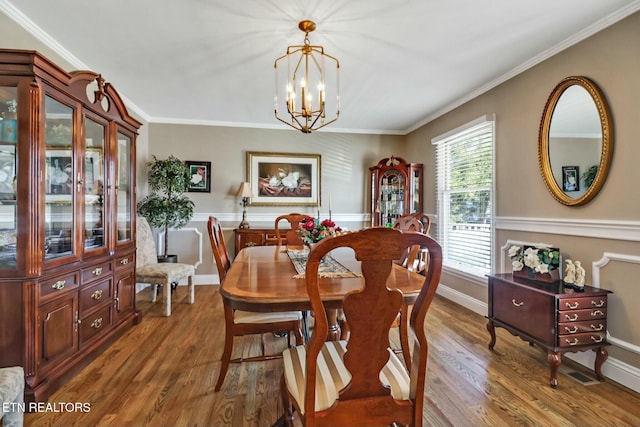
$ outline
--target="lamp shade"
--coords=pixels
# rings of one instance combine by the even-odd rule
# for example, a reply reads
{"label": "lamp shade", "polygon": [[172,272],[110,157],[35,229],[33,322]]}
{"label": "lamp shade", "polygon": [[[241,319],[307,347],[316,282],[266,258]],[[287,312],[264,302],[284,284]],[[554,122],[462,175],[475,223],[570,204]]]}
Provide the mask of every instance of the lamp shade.
{"label": "lamp shade", "polygon": [[250,198],[255,197],[253,194],[250,183],[248,182],[242,182],[236,194],[236,196],[245,198]]}

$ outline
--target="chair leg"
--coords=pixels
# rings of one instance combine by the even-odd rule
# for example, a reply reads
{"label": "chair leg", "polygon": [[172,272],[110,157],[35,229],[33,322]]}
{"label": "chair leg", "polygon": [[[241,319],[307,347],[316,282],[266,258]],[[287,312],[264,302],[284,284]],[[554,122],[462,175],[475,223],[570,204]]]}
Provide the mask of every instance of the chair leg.
{"label": "chair leg", "polygon": [[188,283],[189,301],[188,299],[189,304],[194,304],[195,300],[195,290],[194,286],[193,277],[189,275],[188,279]]}
{"label": "chair leg", "polygon": [[225,340],[223,352],[221,359],[219,374],[214,390],[215,392],[219,391],[224,381],[230,363],[233,344],[233,311],[229,306],[224,306],[225,320]]}
{"label": "chair leg", "polygon": [[158,290],[159,286],[158,284],[153,284],[151,285],[152,289],[151,302],[154,303],[156,302],[158,294]]}
{"label": "chair leg", "polygon": [[171,316],[171,296],[170,285],[168,285],[164,291],[163,294],[165,316]]}
{"label": "chair leg", "polygon": [[283,417],[284,417],[285,425],[288,427],[293,427],[293,408],[286,385],[285,379],[283,374],[281,378],[280,389],[284,412]]}
{"label": "chair leg", "polygon": [[[305,344],[305,337],[301,329],[299,327],[298,329],[293,331],[295,336],[296,346],[300,346]],[[290,337],[288,334],[287,341],[288,346],[290,346]]]}

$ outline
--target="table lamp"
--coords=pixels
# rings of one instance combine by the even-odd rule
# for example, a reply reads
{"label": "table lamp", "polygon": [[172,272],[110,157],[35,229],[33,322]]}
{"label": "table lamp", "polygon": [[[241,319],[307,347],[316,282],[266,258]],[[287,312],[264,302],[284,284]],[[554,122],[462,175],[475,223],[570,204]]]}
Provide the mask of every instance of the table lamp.
{"label": "table lamp", "polygon": [[250,226],[246,219],[246,210],[248,203],[248,199],[254,197],[251,187],[249,182],[242,182],[236,194],[237,197],[242,197],[243,214],[242,221],[239,225],[238,228],[242,229],[246,228],[250,228]]}

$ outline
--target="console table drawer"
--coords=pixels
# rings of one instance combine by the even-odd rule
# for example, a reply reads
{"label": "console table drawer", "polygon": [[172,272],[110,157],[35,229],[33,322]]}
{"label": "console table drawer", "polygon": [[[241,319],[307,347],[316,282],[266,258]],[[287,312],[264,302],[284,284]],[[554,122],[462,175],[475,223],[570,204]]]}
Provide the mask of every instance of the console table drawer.
{"label": "console table drawer", "polygon": [[597,319],[607,319],[607,308],[598,308],[596,309],[590,309],[567,311],[563,311],[559,312],[559,317],[558,322],[562,323],[565,322],[579,322],[592,320]]}
{"label": "console table drawer", "polygon": [[593,297],[583,297],[567,298],[559,299],[559,305],[558,309],[561,311],[572,310],[586,309],[601,308],[605,308],[607,305],[607,296],[595,296]]}
{"label": "console table drawer", "polygon": [[555,300],[542,293],[532,292],[527,289],[518,287],[511,286],[495,280],[493,292],[493,315],[495,319],[506,323],[544,342],[553,342],[552,334],[554,317],[549,315],[554,311]]}
{"label": "console table drawer", "polygon": [[586,333],[570,335],[560,335],[558,341],[558,347],[572,347],[586,345],[591,345],[604,344],[606,341],[606,332],[594,332],[592,333]]}
{"label": "console table drawer", "polygon": [[597,319],[592,321],[573,322],[563,323],[559,323],[558,333],[562,335],[568,335],[580,333],[588,333],[606,331],[606,319]]}

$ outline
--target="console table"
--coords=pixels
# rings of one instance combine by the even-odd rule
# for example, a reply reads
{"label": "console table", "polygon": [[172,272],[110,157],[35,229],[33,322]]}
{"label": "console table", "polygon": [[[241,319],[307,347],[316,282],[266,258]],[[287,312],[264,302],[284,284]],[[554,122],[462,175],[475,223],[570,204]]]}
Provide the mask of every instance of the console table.
{"label": "console table", "polygon": [[608,356],[605,346],[609,345],[606,340],[607,304],[608,290],[586,286],[583,292],[577,292],[570,288],[564,288],[562,281],[548,284],[526,279],[514,278],[511,273],[488,275],[488,319],[487,328],[491,337],[489,349],[493,350],[496,342],[495,327],[501,327],[531,344],[536,344],[547,350],[550,370],[550,387],[557,388],[557,372],[561,362],[561,355],[566,352],[574,352],[592,350],[596,352],[594,371],[600,381],[604,380],[601,370],[601,366]]}
{"label": "console table", "polygon": [[[234,230],[235,238],[235,252],[236,254],[242,249],[249,246],[268,246],[277,245],[278,241],[277,240],[275,229],[268,229],[238,228]],[[286,239],[283,232],[283,244],[286,244]]]}

